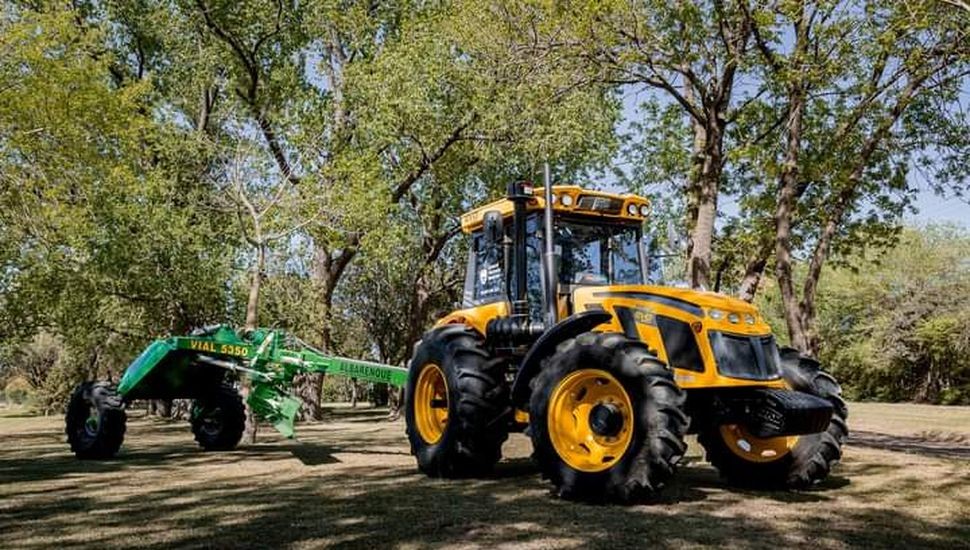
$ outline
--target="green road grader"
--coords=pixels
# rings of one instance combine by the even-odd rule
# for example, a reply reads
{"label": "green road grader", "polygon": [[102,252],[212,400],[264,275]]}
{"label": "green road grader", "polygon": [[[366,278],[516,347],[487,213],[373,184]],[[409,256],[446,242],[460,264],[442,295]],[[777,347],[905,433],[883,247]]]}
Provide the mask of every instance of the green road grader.
{"label": "green road grader", "polygon": [[245,425],[245,409],[238,387],[239,376],[249,378],[251,387],[247,401],[256,417],[271,424],[287,438],[294,435],[294,420],[301,406],[300,400],[290,394],[290,389],[297,374],[319,372],[400,386],[406,382],[407,370],[398,367],[326,355],[283,331],[264,329],[237,332],[226,326],[214,326],[199,330],[188,336],[156,340],[129,365],[117,386],[103,382],[84,382],[76,388],[68,404],[66,415],[66,433],[72,450],[79,459],[101,459],[113,457],[122,445],[126,427],[126,407],[132,400],[191,398],[190,423],[196,440],[204,450],[223,451],[234,449],[242,437]]}

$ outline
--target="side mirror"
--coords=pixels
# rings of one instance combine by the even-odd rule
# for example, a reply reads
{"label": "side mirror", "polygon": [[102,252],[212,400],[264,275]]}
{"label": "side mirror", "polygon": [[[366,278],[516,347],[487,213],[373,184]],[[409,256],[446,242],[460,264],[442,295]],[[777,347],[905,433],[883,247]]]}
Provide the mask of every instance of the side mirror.
{"label": "side mirror", "polygon": [[486,248],[491,249],[500,246],[504,237],[504,225],[501,212],[497,210],[491,210],[484,213],[483,224],[483,235]]}

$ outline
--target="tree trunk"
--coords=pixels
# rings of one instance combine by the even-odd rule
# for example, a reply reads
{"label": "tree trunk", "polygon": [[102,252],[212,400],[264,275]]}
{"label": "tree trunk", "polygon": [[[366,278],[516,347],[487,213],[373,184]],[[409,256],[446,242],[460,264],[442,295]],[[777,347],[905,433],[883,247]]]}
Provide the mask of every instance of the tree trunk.
{"label": "tree trunk", "polygon": [[324,376],[322,373],[308,373],[295,376],[293,383],[293,393],[301,400],[303,404],[297,418],[303,420],[322,420],[324,416],[322,404],[322,399]]}
{"label": "tree trunk", "polygon": [[[254,330],[258,325],[258,308],[262,278],[265,267],[266,252],[265,245],[259,240],[256,246],[256,261],[252,269],[251,280],[246,310],[246,315],[244,329],[248,331]],[[243,437],[243,441],[248,444],[255,444],[258,427],[258,422],[248,402],[251,389],[251,382],[248,377],[243,376],[240,380],[242,398],[244,403],[246,420]]]}
{"label": "tree trunk", "polygon": [[253,266],[246,310],[245,322],[244,326],[246,330],[254,330],[258,325],[258,309],[262,278],[265,265],[265,246],[261,244],[256,246],[256,262]]}
{"label": "tree trunk", "polygon": [[790,345],[802,353],[808,352],[808,344],[802,320],[800,305],[796,295],[793,274],[792,245],[792,222],[798,189],[801,130],[804,110],[804,89],[794,84],[789,91],[789,105],[785,161],[779,179],[779,186],[775,219],[775,234],[776,275],[782,299],[784,314],[789,333]]}
{"label": "tree trunk", "polygon": [[739,291],[739,298],[749,303],[753,301],[761,282],[767,263],[767,258],[761,257],[757,257],[747,263],[744,275],[740,284]]}
{"label": "tree trunk", "polygon": [[387,417],[391,420],[396,420],[400,415],[403,409],[405,397],[405,392],[404,388],[397,388],[389,395],[388,408],[389,412]]}
{"label": "tree trunk", "polygon": [[827,221],[816,243],[808,268],[802,291],[802,299],[799,305],[800,321],[805,340],[805,348],[804,352],[814,357],[818,354],[820,343],[816,327],[816,314],[815,299],[823,265],[827,258],[832,241],[854,196],[854,190],[862,173],[861,169],[850,178],[851,183],[842,189]]}
{"label": "tree trunk", "polygon": [[710,289],[712,248],[722,163],[721,154],[723,130],[723,122],[717,120],[717,116],[712,114],[714,120],[704,124],[694,121],[694,166],[688,190],[688,222],[691,228],[690,242],[688,256],[688,277],[691,287],[697,289]]}
{"label": "tree trunk", "polygon": [[[319,345],[325,353],[333,353],[332,324],[332,306],[335,287],[347,266],[356,253],[356,249],[350,246],[337,253],[333,252],[322,243],[315,246],[313,268],[314,292],[317,303],[315,314],[315,321],[317,325],[315,344]],[[324,373],[300,374],[294,378],[294,393],[304,402],[299,415],[300,419],[322,420],[324,415],[322,404],[322,393],[324,378]]]}

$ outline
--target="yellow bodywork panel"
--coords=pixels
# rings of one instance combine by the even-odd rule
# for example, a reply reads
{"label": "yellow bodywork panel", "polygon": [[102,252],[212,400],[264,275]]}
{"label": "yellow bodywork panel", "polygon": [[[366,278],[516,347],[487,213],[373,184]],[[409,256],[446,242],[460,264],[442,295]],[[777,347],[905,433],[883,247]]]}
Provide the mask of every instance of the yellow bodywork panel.
{"label": "yellow bodywork panel", "polygon": [[[649,203],[646,198],[634,195],[587,190],[577,186],[552,186],[554,196],[553,209],[557,214],[575,214],[594,220],[623,220],[642,223],[645,219],[643,212]],[[485,213],[491,211],[499,211],[503,218],[511,218],[514,207],[512,200],[504,198],[469,211],[461,217],[462,230],[467,234],[482,228]],[[541,210],[545,208],[544,188],[536,188],[533,198],[529,200],[526,207],[528,212]],[[592,205],[603,205],[605,200],[616,207],[608,210],[597,209]]]}
{"label": "yellow bodywork panel", "polygon": [[[572,292],[575,312],[601,308],[613,314],[616,306],[628,307],[632,312],[640,338],[664,361],[669,362],[656,321],[657,314],[690,324],[696,339],[703,364],[702,372],[678,368],[674,369],[676,382],[683,388],[731,387],[752,386],[785,388],[782,379],[771,381],[738,379],[721,375],[716,369],[714,355],[707,332],[714,330],[740,335],[771,335],[771,330],[754,306],[743,301],[716,293],[671,287],[644,285],[615,285],[617,286],[583,287]],[[595,330],[602,331],[624,332],[615,313],[613,319]],[[711,311],[719,312],[720,319],[711,318]]]}
{"label": "yellow bodywork panel", "polygon": [[[665,362],[669,362],[656,321],[656,316],[660,315],[684,322],[691,326],[703,364],[696,370],[674,368],[675,380],[683,388],[739,387],[748,386],[787,388],[783,380],[751,380],[720,375],[707,332],[714,330],[737,335],[758,336],[771,334],[771,329],[753,305],[738,299],[715,293],[672,287],[646,285],[583,286],[572,292],[573,312],[567,312],[564,307],[559,308],[562,315],[594,309],[602,309],[614,315],[611,321],[598,327],[597,331],[624,332],[615,312],[617,306],[629,308],[632,312],[640,339]],[[509,303],[500,301],[454,312],[438,321],[437,326],[455,323],[469,325],[484,336],[489,320],[509,314]]]}
{"label": "yellow bodywork panel", "polygon": [[453,312],[438,321],[435,325],[436,327],[451,324],[464,324],[472,327],[477,331],[484,336],[486,332],[487,323],[494,318],[508,316],[510,308],[508,302],[504,301],[499,301]]}

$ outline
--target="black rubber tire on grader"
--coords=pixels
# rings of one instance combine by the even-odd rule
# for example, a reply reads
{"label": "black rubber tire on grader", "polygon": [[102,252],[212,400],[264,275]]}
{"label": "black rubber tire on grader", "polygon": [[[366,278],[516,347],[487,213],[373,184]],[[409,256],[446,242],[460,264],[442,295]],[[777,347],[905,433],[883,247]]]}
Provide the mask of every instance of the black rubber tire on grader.
{"label": "black rubber tire on grader", "polygon": [[127,417],[124,407],[124,401],[117,393],[114,386],[104,382],[83,382],[76,387],[69,401],[65,418],[66,426],[65,430],[71,449],[78,459],[108,459],[114,457],[121,447],[125,434]]}
{"label": "black rubber tire on grader", "polygon": [[825,479],[841,458],[843,445],[848,435],[847,417],[848,409],[841,395],[841,387],[831,375],[823,371],[817,361],[801,355],[794,349],[783,349],[781,353],[783,377],[792,389],[810,394],[828,401],[833,405],[833,415],[826,429],[818,433],[800,436],[788,452],[774,460],[763,462],[752,462],[743,458],[729,448],[718,426],[710,426],[699,433],[698,440],[705,450],[707,459],[725,479],[734,484],[748,487],[802,489],[807,488]]}
{"label": "black rubber tire on grader", "polygon": [[417,459],[419,469],[429,476],[449,478],[481,476],[489,473],[501,457],[501,447],[508,436],[507,424],[502,420],[509,410],[509,392],[504,374],[505,364],[501,359],[492,357],[485,349],[482,337],[468,326],[455,324],[434,329],[428,332],[416,346],[410,365],[405,395],[406,430],[412,453]]}
{"label": "black rubber tire on grader", "polygon": [[236,388],[230,384],[221,384],[203,398],[197,399],[193,402],[190,412],[190,420],[193,433],[198,444],[206,451],[229,451],[234,449],[240,441],[245,428],[245,410],[242,398]]}
{"label": "black rubber tire on grader", "polygon": [[586,333],[561,343],[555,353],[544,361],[542,371],[531,383],[530,427],[535,459],[544,477],[553,482],[560,497],[584,501],[629,503],[651,496],[671,478],[687,447],[683,439],[689,421],[683,411],[684,393],[675,383],[672,372],[648,350],[645,344],[617,333]]}

